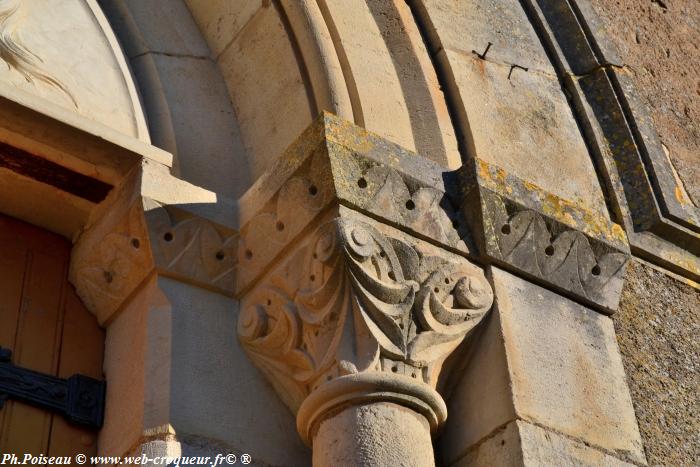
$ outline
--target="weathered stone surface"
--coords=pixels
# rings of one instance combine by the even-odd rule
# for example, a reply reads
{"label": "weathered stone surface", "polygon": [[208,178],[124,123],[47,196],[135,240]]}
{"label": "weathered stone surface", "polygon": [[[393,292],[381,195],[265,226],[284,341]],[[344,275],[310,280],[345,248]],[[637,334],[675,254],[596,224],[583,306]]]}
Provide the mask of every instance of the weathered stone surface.
{"label": "weathered stone surface", "polygon": [[700,28],[696,25],[700,14],[700,5],[692,0],[668,2],[647,2],[640,0],[607,1],[602,0],[591,0],[591,5],[600,17],[604,33],[618,49],[626,68],[630,72],[638,92],[644,103],[649,109],[656,129],[680,178],[678,197],[700,207],[700,166],[697,162],[697,155],[700,150],[700,101],[698,97],[698,65],[700,58],[698,51],[693,45],[700,42]]}
{"label": "weathered stone surface", "polygon": [[485,439],[465,452],[464,455],[448,463],[449,466],[464,467],[478,466],[489,467],[520,467],[525,465],[523,447],[521,443],[517,420],[512,422],[497,430],[489,437]]}
{"label": "weathered stone surface", "polygon": [[512,384],[514,405],[519,417],[548,427],[601,448],[614,451],[637,462],[644,462],[644,454],[611,319],[495,268],[493,274]]}
{"label": "weathered stone surface", "polygon": [[236,292],[243,291],[258,277],[264,267],[290,243],[325,208],[335,203],[346,204],[450,249],[469,253],[471,243],[468,226],[460,215],[452,198],[445,190],[456,181],[441,166],[406,150],[397,145],[328,114],[323,114],[254,185],[239,201],[241,246],[239,246],[239,266],[236,278]]}
{"label": "weathered stone surface", "polygon": [[184,0],[209,46],[214,57],[218,57],[240,32],[252,17],[259,11],[263,4],[263,0],[253,0],[242,2],[232,2],[228,0]]}
{"label": "weathered stone surface", "polygon": [[475,157],[502,168],[507,172],[528,181],[561,198],[577,204],[583,208],[607,216],[605,201],[586,145],[557,77],[539,72],[529,72],[507,65],[462,55],[447,51],[447,56],[453,67],[456,82],[469,119]]}
{"label": "weathered stone surface", "polygon": [[[164,3],[156,0],[99,0],[115,29],[130,32],[121,36],[124,49],[129,58],[148,53],[155,53],[173,56],[183,56],[205,58],[209,56],[209,50],[199,31],[195,22],[190,18],[190,14],[184,1],[180,0],[169,1]],[[169,27],[158,27],[148,26],[147,22],[153,23],[156,17],[161,24],[167,24]]]}
{"label": "weathered stone surface", "polygon": [[316,447],[313,454],[314,465],[321,466],[356,467],[388,466],[405,467],[427,467],[434,466],[435,462],[431,447],[430,428],[427,420],[410,409],[391,403],[381,402],[345,408],[337,414],[321,422],[314,443]]}
{"label": "weathered stone surface", "polygon": [[458,467],[497,466],[590,466],[631,467],[636,464],[623,461],[606,453],[576,440],[523,421],[518,420],[510,423],[474,449],[453,465]]}
{"label": "weathered stone surface", "polygon": [[[358,1],[338,0],[324,0],[328,20],[338,32],[338,45],[346,59],[352,77],[348,82],[351,95],[355,95],[356,123],[399,145],[422,154],[446,167],[457,168],[460,161],[454,133],[445,102],[427,51],[410,10],[404,3],[385,0]],[[366,76],[372,79],[361,79]]]}
{"label": "weathered stone surface", "polygon": [[610,315],[616,310],[629,252],[625,235],[620,226],[609,221],[607,217],[556,196],[495,166],[477,160],[462,169],[463,211],[471,226],[475,243],[482,260],[505,266],[603,310]]}
{"label": "weathered stone surface", "polygon": [[700,463],[700,400],[696,391],[700,384],[700,365],[697,360],[700,353],[700,316],[700,291],[634,260],[630,267],[619,310],[614,319],[616,331],[646,453],[650,465],[695,465]]}
{"label": "weathered stone surface", "polygon": [[[493,339],[504,348],[505,359],[495,350],[486,355],[493,360],[483,361],[477,350],[472,356],[475,360],[464,374],[466,379],[458,385],[450,397],[448,408],[456,407],[457,416],[451,420],[442,445],[446,463],[453,462],[480,440],[511,420],[518,419],[537,424],[568,436],[597,449],[614,453],[616,457],[639,463],[646,462],[611,319],[596,312],[492,266],[491,271],[495,287],[499,332],[488,328],[494,324],[486,322],[487,327],[479,337],[481,348],[485,339]],[[503,409],[494,414],[486,414],[478,405],[501,401],[505,398],[500,393],[490,394],[482,388],[476,389],[476,397],[468,394],[477,378],[484,374],[489,385],[502,386],[503,373],[507,372],[507,382],[512,398],[510,402],[515,418],[507,420],[513,414]]]}
{"label": "weathered stone surface", "polygon": [[569,96],[572,108],[580,124],[606,190],[612,215],[625,227],[631,245],[644,257],[660,265],[694,280],[700,279],[700,227],[700,210],[690,202],[683,185],[661,143],[643,102],[638,98],[628,69],[623,67],[615,46],[607,40],[600,22],[586,2],[533,1],[527,0],[522,2],[549,52],[559,76]]}
{"label": "weathered stone surface", "polygon": [[173,208],[169,209],[151,200],[147,200],[145,218],[148,226],[151,249],[156,267],[162,274],[232,295],[234,282],[233,275],[238,258],[238,233],[207,220]]}
{"label": "weathered stone surface", "polygon": [[493,64],[509,65],[518,64],[530,70],[553,75],[554,71],[546,52],[520,3],[513,0],[491,0],[475,2],[456,2],[449,0],[426,0],[421,2],[430,18],[435,34],[439,37],[442,47],[467,57],[476,58],[476,53],[482,54],[491,42],[484,59]]}
{"label": "weathered stone surface", "polygon": [[278,11],[271,3],[265,2],[264,7],[256,13],[220,56],[217,61],[229,92],[247,154],[252,180],[257,179],[302,131],[311,123],[317,112],[307,93],[303,65],[299,63],[295,53],[293,39],[288,36],[283,20]]}

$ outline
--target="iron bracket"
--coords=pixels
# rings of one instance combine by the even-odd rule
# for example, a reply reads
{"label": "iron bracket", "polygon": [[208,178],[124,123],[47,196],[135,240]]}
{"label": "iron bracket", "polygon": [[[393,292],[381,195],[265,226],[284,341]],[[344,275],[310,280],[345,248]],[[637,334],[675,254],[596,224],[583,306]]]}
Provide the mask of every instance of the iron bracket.
{"label": "iron bracket", "polygon": [[8,349],[0,347],[0,410],[6,400],[11,399],[19,401],[62,414],[70,421],[77,424],[97,429],[102,427],[104,415],[106,382],[78,374],[74,375],[66,379],[48,375],[14,365],[11,361],[12,352]]}

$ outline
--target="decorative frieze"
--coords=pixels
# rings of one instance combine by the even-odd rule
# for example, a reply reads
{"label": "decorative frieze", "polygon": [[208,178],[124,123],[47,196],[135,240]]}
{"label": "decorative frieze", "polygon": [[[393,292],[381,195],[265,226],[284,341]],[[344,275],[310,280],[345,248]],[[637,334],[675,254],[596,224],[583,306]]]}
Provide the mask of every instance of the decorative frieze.
{"label": "decorative frieze", "polygon": [[332,206],[344,205],[445,249],[485,263],[494,262],[611,314],[617,305],[629,249],[624,231],[603,212],[592,211],[573,201],[567,201],[480,159],[469,160],[458,172],[449,172],[426,159],[331,115],[323,114],[251,189],[238,203],[242,219],[234,291],[240,295],[254,285],[269,264],[308,229],[315,219]]}
{"label": "decorative frieze", "polygon": [[307,441],[315,420],[336,405],[354,399],[398,400],[426,414],[435,428],[445,419],[441,399],[434,391],[443,362],[491,307],[493,293],[481,270],[465,260],[394,231],[389,236],[358,216],[346,214],[325,222],[296,247],[243,298],[238,327],[239,339],[250,357],[269,379],[290,409],[299,415],[299,431]]}
{"label": "decorative frieze", "polygon": [[238,234],[203,218],[181,211],[166,208],[151,200],[146,200],[146,208],[145,219],[148,226],[155,267],[163,274],[185,280],[229,294],[233,293],[233,277],[236,266],[239,262],[239,238]]}
{"label": "decorative frieze", "polygon": [[[97,316],[100,324],[105,324],[122,305],[153,271],[226,294],[233,294],[234,275],[238,262],[239,235],[235,231],[183,210],[163,207],[154,200],[137,196],[128,189],[121,196],[134,198],[127,209],[116,207],[80,236],[73,250],[70,271],[70,279],[84,303]],[[116,199],[115,204],[124,206],[126,201]]]}
{"label": "decorative frieze", "polygon": [[607,313],[612,313],[616,310],[623,283],[626,264],[629,258],[629,250],[624,233],[619,225],[613,223],[603,215],[585,210],[542,190],[534,184],[524,182],[495,166],[476,159],[473,166],[466,166],[462,168],[463,209],[472,229],[481,260],[498,264],[589,304]]}

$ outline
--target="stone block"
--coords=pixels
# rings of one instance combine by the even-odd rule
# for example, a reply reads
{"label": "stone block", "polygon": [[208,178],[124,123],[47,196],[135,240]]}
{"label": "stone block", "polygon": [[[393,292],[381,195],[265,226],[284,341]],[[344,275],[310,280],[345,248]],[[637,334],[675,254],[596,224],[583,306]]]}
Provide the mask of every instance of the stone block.
{"label": "stone block", "polygon": [[574,302],[503,271],[493,267],[493,279],[497,297],[497,308],[501,318],[503,336],[508,362],[515,409],[519,418],[536,423],[603,449],[640,463],[645,461],[641,440],[611,319]]}
{"label": "stone block", "polygon": [[275,8],[270,6],[257,13],[218,59],[218,64],[229,91],[248,157],[248,166],[253,180],[260,176],[270,165],[315,117],[316,112],[307,92],[302,64],[298,61],[292,40],[287,33],[282,19]]}
{"label": "stone block", "polygon": [[[462,358],[470,359],[448,399],[450,418],[440,443],[445,462],[449,464],[462,457],[492,433],[513,420],[521,420],[555,431],[601,451],[613,453],[615,457],[635,463],[646,463],[637,424],[611,319],[568,299],[492,266],[491,273],[496,295],[496,305],[481,331],[473,336],[473,352]],[[507,387],[508,394],[501,393]]]}
{"label": "stone block", "polygon": [[255,461],[263,465],[305,466],[310,464],[310,453],[303,445],[296,432],[294,418],[259,372],[246,357],[236,337],[236,328],[239,306],[236,300],[167,278],[161,278],[157,283],[172,304],[171,385],[167,388],[170,392],[170,423],[179,439],[191,435],[218,440],[234,452],[250,454]]}
{"label": "stone block", "polygon": [[556,76],[535,71],[527,71],[507,65],[458,54],[449,50],[445,52],[454,72],[461,99],[465,103],[475,155],[486,162],[497,166],[518,177],[541,187],[548,192],[602,215],[607,216],[607,209],[594,167],[585,142],[566,97]]}
{"label": "stone block", "polygon": [[499,313],[493,309],[485,318],[465,344],[466,348],[458,350],[447,363],[450,367],[445,371],[451,375],[442,391],[445,395],[448,408],[448,419],[438,441],[438,451],[448,465],[488,437],[490,433],[516,419],[510,384],[510,378]]}
{"label": "stone block", "polygon": [[122,40],[126,53],[130,58],[150,52],[175,56],[206,57],[210,55],[208,47],[187,8],[184,0],[169,0],[165,2],[158,0],[100,0],[100,4],[107,14]]}
{"label": "stone block", "polygon": [[260,0],[233,1],[229,0],[184,0],[208,44],[214,57],[218,57],[236,37],[251,19],[262,7],[264,2]]}
{"label": "stone block", "polygon": [[495,467],[526,466],[586,466],[631,467],[636,464],[623,461],[613,456],[570,438],[523,421],[514,421],[496,432],[488,439],[476,447],[459,460],[451,465],[457,467],[484,467],[491,466]]}
{"label": "stone block", "polygon": [[531,24],[520,2],[516,0],[491,0],[475,2],[457,2],[449,0],[428,0],[423,2],[425,10],[434,28],[433,34],[437,36],[442,47],[466,56],[476,57],[476,53],[482,54],[490,43],[485,59],[492,62],[508,65],[518,64],[531,70],[554,75],[554,70],[535,30]]}
{"label": "stone block", "polygon": [[147,54],[131,60],[135,75],[144,88],[146,108],[153,131],[154,143],[165,147],[174,154],[173,173],[184,180],[234,200],[251,185],[252,178],[237,122],[227,89],[216,64],[207,58],[180,57],[155,54]]}

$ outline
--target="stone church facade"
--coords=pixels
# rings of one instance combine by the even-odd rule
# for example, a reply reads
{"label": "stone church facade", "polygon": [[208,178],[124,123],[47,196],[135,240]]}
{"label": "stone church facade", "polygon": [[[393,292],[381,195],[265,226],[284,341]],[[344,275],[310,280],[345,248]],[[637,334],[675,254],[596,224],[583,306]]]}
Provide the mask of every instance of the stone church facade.
{"label": "stone church facade", "polygon": [[0,0],[0,454],[135,456],[237,456],[259,466],[334,466],[699,465],[700,447],[700,335],[700,5],[692,0],[119,0]]}

